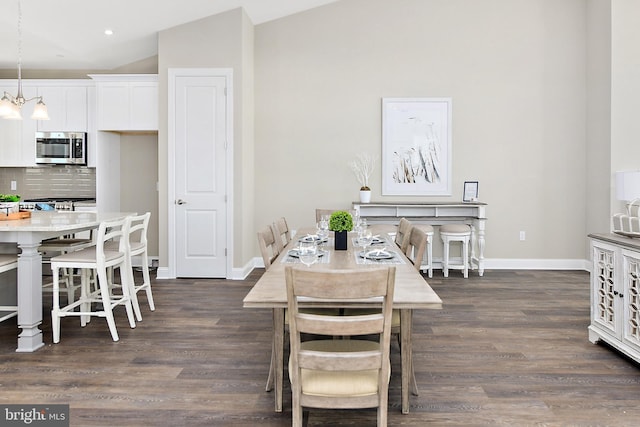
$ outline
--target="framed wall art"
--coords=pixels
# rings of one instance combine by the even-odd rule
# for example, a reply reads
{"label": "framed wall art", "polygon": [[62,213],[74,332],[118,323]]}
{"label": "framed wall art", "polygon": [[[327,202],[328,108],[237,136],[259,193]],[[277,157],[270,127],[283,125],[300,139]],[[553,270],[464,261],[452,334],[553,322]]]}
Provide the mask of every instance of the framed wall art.
{"label": "framed wall art", "polygon": [[382,98],[382,195],[439,196],[451,195],[452,154],[452,143],[451,138],[452,128],[451,121],[452,105],[451,98]]}

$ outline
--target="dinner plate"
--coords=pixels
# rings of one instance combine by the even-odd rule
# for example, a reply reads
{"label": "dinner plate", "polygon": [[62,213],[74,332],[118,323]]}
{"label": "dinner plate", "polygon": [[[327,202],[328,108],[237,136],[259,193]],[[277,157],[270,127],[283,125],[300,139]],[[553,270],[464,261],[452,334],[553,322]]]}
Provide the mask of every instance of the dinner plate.
{"label": "dinner plate", "polygon": [[378,251],[373,251],[365,252],[361,251],[358,255],[362,258],[379,261],[382,260],[388,260],[394,258],[395,254],[390,252],[383,251],[377,252]]}
{"label": "dinner plate", "polygon": [[[288,251],[288,256],[295,258],[299,258],[299,250],[297,249],[293,249]],[[318,251],[317,254],[318,257],[321,257],[325,255],[325,251]]]}
{"label": "dinner plate", "polygon": [[[386,244],[386,241],[382,239],[375,237],[374,237],[371,242],[371,245],[375,245]],[[357,237],[355,240],[356,247],[357,246],[361,246]]]}
{"label": "dinner plate", "polygon": [[308,236],[304,236],[297,240],[300,242],[315,242],[316,244],[320,244],[328,242],[328,238],[322,239],[321,239],[316,235],[312,235]]}

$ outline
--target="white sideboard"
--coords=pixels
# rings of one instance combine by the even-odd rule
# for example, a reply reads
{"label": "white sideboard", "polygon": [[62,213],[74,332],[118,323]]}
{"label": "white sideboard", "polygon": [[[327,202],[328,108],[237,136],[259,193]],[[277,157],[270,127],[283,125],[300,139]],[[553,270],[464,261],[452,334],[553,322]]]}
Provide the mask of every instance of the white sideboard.
{"label": "white sideboard", "polygon": [[485,228],[487,203],[473,202],[450,203],[446,202],[423,203],[415,202],[391,203],[362,203],[354,202],[353,207],[362,218],[366,218],[369,224],[383,223],[390,224],[397,224],[400,218],[406,218],[413,222],[438,226],[453,223],[464,223],[470,225],[472,233],[471,254],[471,265],[473,269],[477,268],[479,275],[483,276],[484,270]]}
{"label": "white sideboard", "polygon": [[591,284],[591,320],[588,329],[590,342],[595,343],[602,340],[635,360],[640,362],[640,239],[629,238],[613,234],[589,234],[592,259]]}

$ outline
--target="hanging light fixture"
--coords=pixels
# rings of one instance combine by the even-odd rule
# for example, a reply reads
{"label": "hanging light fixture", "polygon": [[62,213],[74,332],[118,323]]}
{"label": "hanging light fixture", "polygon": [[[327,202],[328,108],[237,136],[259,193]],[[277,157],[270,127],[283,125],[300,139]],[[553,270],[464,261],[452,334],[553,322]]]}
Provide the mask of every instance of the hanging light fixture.
{"label": "hanging light fixture", "polygon": [[7,119],[22,119],[21,110],[22,106],[26,103],[33,100],[38,100],[35,106],[31,118],[35,120],[49,120],[47,108],[43,101],[41,96],[37,96],[29,99],[25,99],[22,92],[21,66],[22,56],[22,19],[21,0],[18,0],[18,86],[17,95],[14,96],[5,91],[0,101],[0,117]]}

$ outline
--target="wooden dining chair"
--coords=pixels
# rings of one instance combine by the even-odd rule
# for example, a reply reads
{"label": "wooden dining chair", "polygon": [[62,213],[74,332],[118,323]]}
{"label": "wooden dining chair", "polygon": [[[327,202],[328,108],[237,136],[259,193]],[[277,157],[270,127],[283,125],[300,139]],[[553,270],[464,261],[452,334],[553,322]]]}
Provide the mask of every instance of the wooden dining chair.
{"label": "wooden dining chair", "polygon": [[281,251],[277,243],[276,234],[273,225],[265,227],[258,231],[257,235],[259,248],[263,261],[265,269],[268,270],[272,263],[277,258]]}
{"label": "wooden dining chair", "polygon": [[[395,266],[363,270],[313,270],[287,266],[285,270],[290,332],[290,347],[289,374],[292,392],[292,426],[301,427],[303,420],[303,408],[377,408],[377,426],[387,426],[388,388],[390,373],[389,349],[390,344],[392,306],[395,281]],[[365,298],[381,298],[382,302],[376,313],[348,316],[325,314],[314,314],[301,312],[299,304],[301,297],[306,302],[315,299],[323,300],[354,301]],[[349,338],[367,335],[378,336],[376,341]],[[302,335],[311,334],[317,338],[302,342]],[[336,336],[346,337],[343,339],[332,339]]]}
{"label": "wooden dining chair", "polygon": [[396,230],[396,235],[394,240],[396,244],[401,250],[404,254],[409,243],[409,237],[412,226],[410,221],[403,217],[400,219],[397,231]]}
{"label": "wooden dining chair", "polygon": [[[15,255],[10,255],[0,254],[0,274],[13,270],[17,270],[18,261],[18,257]],[[0,305],[0,322],[4,321],[17,316],[18,312],[18,307],[15,305]]]}
{"label": "wooden dining chair", "polygon": [[286,217],[282,217],[275,221],[273,225],[275,231],[276,243],[280,252],[283,250],[286,245],[288,245],[292,238],[290,228],[289,230],[288,224],[285,218]]}

